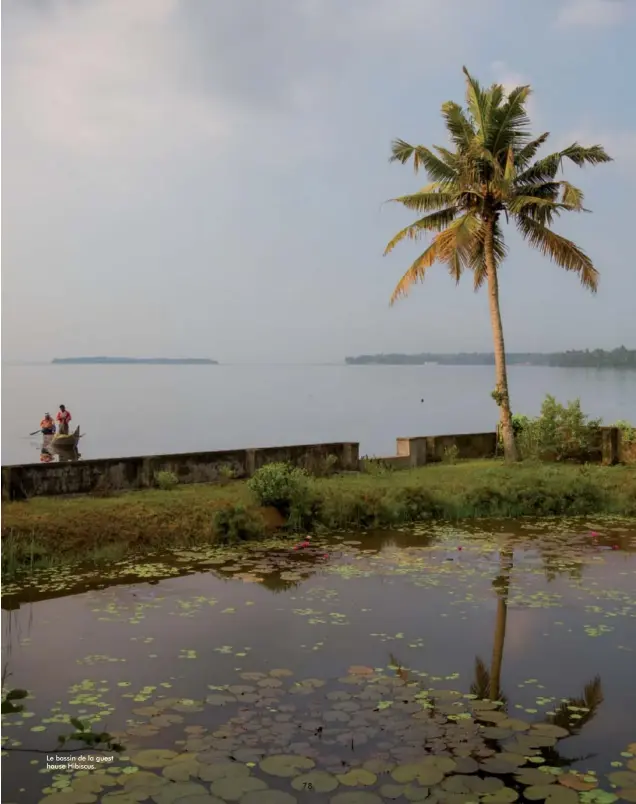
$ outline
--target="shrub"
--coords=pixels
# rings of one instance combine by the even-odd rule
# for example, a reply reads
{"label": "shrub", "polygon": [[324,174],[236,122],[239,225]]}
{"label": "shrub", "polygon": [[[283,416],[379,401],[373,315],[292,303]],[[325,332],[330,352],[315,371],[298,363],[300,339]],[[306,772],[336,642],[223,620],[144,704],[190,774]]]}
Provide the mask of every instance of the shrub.
{"label": "shrub", "polygon": [[445,447],[443,451],[442,462],[448,464],[456,464],[459,457],[459,449],[455,443],[454,445]]}
{"label": "shrub", "polygon": [[393,470],[393,466],[381,458],[363,456],[361,460],[361,470],[366,474],[377,476],[381,476],[385,475]]}
{"label": "shrub", "polygon": [[600,419],[591,419],[582,411],[579,398],[564,405],[557,402],[553,396],[546,395],[539,417],[523,421],[518,432],[518,443],[522,456],[526,459],[553,460],[586,460],[591,453],[599,449],[600,443]]}
{"label": "shrub", "polygon": [[237,475],[236,470],[229,464],[224,464],[219,467],[218,474],[220,479],[224,481],[228,481],[236,479]]}
{"label": "shrub", "polygon": [[621,430],[622,439],[626,442],[632,443],[632,442],[636,441],[636,427],[635,427],[625,420],[619,420],[610,426],[617,428]]}
{"label": "shrub", "polygon": [[267,464],[256,471],[254,475],[248,482],[248,486],[257,499],[260,505],[274,507],[287,519],[294,505],[299,508],[306,504],[312,495],[311,480],[306,471],[292,466],[287,463],[278,462]]}
{"label": "shrub", "polygon": [[160,471],[155,473],[154,479],[157,487],[162,490],[165,491],[173,490],[179,483],[178,477],[172,471]]}
{"label": "shrub", "polygon": [[257,515],[241,505],[224,507],[217,511],[212,519],[217,542],[230,545],[236,544],[240,542],[261,539],[267,534],[264,521]]}

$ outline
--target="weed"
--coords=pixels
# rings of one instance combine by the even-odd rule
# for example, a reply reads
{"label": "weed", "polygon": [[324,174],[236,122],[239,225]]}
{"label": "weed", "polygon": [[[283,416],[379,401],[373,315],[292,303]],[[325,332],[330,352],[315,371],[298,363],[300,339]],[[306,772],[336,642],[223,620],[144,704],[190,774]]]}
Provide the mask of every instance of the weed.
{"label": "weed", "polygon": [[448,464],[456,464],[459,458],[459,448],[455,445],[445,447],[443,453],[442,462]]}
{"label": "weed", "polygon": [[274,507],[285,517],[289,516],[291,511],[294,506],[302,508],[311,494],[311,479],[305,470],[294,467],[287,463],[277,462],[260,467],[248,482],[248,486],[260,505]]}
{"label": "weed", "polygon": [[393,471],[393,466],[384,459],[376,457],[363,456],[360,463],[362,472],[369,475],[378,476],[383,476]]}
{"label": "weed", "polygon": [[179,485],[179,480],[175,473],[168,471],[159,471],[154,474],[155,485],[162,491],[169,491],[174,489]]}
{"label": "weed", "polygon": [[266,531],[263,519],[243,505],[236,505],[222,508],[215,513],[213,519],[213,526],[217,541],[221,544],[232,545],[240,542],[260,539],[265,537]]}

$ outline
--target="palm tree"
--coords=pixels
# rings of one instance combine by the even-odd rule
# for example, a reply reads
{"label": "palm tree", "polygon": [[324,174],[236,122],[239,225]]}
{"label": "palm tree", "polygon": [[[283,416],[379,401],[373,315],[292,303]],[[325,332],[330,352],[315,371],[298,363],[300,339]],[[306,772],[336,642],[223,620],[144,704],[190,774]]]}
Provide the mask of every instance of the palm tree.
{"label": "palm tree", "polygon": [[565,269],[576,272],[584,286],[594,292],[598,282],[598,273],[589,257],[574,243],[550,229],[554,219],[565,211],[584,212],[582,191],[566,181],[556,179],[566,159],[578,166],[610,162],[610,158],[602,146],[584,147],[575,142],[563,150],[533,161],[549,136],[548,132],[532,137],[526,106],[531,90],[529,86],[519,86],[507,94],[502,85],[494,84],[486,90],[464,69],[467,86],[467,110],[449,100],[441,109],[452,147],[412,145],[399,139],[392,142],[392,160],[404,164],[412,159],[415,172],[423,167],[430,182],[417,193],[392,199],[423,216],[397,234],[386,247],[386,255],[404,238],[418,239],[424,232],[437,232],[430,244],[405,273],[393,292],[391,304],[408,293],[414,283],[422,281],[428,268],[436,262],[445,263],[457,283],[466,269],[472,271],[475,291],[487,282],[494,343],[496,386],[492,394],[499,408],[505,458],[511,461],[518,458],[512,423],[498,285],[498,269],[507,254],[501,223],[513,220],[525,241]]}

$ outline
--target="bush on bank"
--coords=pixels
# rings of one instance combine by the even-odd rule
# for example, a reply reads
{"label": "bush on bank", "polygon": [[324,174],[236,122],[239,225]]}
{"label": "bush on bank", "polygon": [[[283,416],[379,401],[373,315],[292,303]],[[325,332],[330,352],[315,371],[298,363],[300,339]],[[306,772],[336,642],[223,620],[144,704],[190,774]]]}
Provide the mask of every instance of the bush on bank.
{"label": "bush on bank", "polygon": [[[521,455],[526,460],[563,461],[576,461],[583,462],[600,448],[600,428],[603,420],[590,418],[582,409],[579,397],[564,405],[548,394],[543,401],[539,416],[534,418],[519,414],[512,415],[513,428]],[[636,429],[629,422],[622,420],[611,425],[619,428],[625,441],[630,443],[636,440]],[[501,431],[498,438],[501,444]]]}
{"label": "bush on bank", "polygon": [[180,485],[168,491],[152,490],[114,494],[107,497],[35,498],[25,502],[2,503],[3,573],[54,562],[112,560],[127,553],[154,551],[214,542],[233,544],[261,538],[275,530],[320,531],[348,528],[371,529],[430,519],[492,518],[561,515],[617,514],[636,517],[636,465],[610,467],[591,465],[525,463],[509,466],[500,461],[481,460],[431,465],[411,470],[354,473],[316,478],[286,465],[270,464],[257,472],[250,482],[238,480],[223,484]]}

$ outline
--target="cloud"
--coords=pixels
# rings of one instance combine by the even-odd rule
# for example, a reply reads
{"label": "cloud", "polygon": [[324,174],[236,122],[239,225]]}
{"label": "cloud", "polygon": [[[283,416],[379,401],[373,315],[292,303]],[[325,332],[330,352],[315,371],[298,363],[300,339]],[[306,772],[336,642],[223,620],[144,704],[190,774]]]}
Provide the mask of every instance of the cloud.
{"label": "cloud", "polygon": [[[494,75],[495,81],[503,86],[505,91],[508,93],[519,86],[531,85],[532,81],[526,76],[512,69],[504,61],[494,61],[491,65],[491,70]],[[535,96],[531,94],[526,105],[529,116],[534,126],[538,126],[538,111]]]}
{"label": "cloud", "polygon": [[608,27],[617,25],[627,19],[633,10],[628,6],[628,2],[633,3],[633,0],[566,0],[557,15],[556,24],[561,27]]}
{"label": "cloud", "polygon": [[152,159],[203,144],[210,158],[232,144],[253,144],[256,130],[264,156],[277,145],[289,162],[328,148],[330,124],[324,107],[343,96],[343,76],[363,69],[371,54],[381,51],[386,59],[418,61],[415,48],[425,27],[430,49],[443,49],[443,32],[453,33],[453,13],[435,0],[313,0],[270,0],[266,3],[238,0],[226,4],[197,0],[93,0],[89,3],[57,0],[45,6],[31,0],[17,0],[8,14],[3,86],[5,119],[11,121],[9,133],[14,142],[26,141],[70,152],[75,158],[123,155],[134,161]]}

